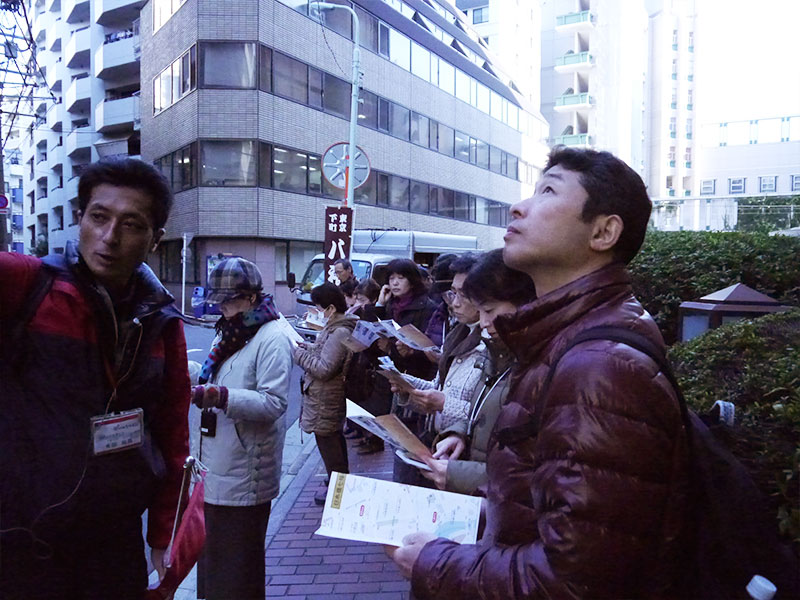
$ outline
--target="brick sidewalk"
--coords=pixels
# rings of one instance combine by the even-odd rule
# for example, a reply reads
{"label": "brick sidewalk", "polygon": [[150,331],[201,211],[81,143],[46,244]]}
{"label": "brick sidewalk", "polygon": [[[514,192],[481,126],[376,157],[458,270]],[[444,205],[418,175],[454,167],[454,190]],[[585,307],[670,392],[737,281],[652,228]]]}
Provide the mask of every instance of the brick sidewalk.
{"label": "brick sidewalk", "polygon": [[[295,492],[282,499],[286,511],[273,511],[277,521],[267,534],[266,562],[267,582],[266,594],[268,598],[348,600],[368,599],[389,600],[406,600],[411,586],[385,554],[381,545],[361,543],[318,536],[313,533],[319,526],[323,508],[314,504],[313,495],[324,486],[325,471],[316,449],[309,458],[309,470],[314,469],[305,481],[298,476]],[[391,480],[393,455],[388,448],[382,452],[364,456],[356,454],[354,442],[349,442],[350,473]]]}

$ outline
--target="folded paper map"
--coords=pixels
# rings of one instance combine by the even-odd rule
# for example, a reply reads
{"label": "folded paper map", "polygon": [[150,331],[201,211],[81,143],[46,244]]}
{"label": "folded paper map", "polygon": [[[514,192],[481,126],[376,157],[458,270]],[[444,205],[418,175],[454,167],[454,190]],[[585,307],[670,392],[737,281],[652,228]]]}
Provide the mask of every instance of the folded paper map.
{"label": "folded paper map", "polygon": [[405,450],[412,458],[424,462],[433,458],[428,447],[420,441],[396,415],[387,415],[375,416],[348,399],[346,403],[346,415],[348,419],[373,433],[394,447]]}
{"label": "folded paper map", "polygon": [[333,472],[331,478],[320,526],[315,534],[349,540],[400,546],[404,537],[417,531],[426,532],[461,543],[471,544],[476,542],[480,516],[481,498],[353,475]]}
{"label": "folded paper map", "polygon": [[404,344],[416,350],[425,350],[438,347],[432,340],[418,329],[412,324],[408,324],[399,328],[395,333],[397,339]]}

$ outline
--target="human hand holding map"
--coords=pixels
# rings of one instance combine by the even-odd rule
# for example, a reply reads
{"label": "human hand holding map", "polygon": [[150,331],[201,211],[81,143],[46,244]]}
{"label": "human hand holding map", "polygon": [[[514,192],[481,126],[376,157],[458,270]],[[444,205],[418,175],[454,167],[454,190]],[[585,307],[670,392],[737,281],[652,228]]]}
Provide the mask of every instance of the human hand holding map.
{"label": "human hand holding map", "polygon": [[412,533],[425,532],[461,543],[471,544],[476,542],[480,516],[481,498],[353,475],[333,472],[328,490],[320,527],[315,533],[324,536],[396,546],[401,546],[403,538]]}

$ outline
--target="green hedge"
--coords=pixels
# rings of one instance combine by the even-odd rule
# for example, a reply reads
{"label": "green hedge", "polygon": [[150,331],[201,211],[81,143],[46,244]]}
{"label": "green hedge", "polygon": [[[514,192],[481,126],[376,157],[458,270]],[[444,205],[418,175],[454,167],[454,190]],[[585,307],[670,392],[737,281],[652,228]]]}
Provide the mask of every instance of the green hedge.
{"label": "green hedge", "polygon": [[790,311],[725,325],[687,342],[673,346],[670,355],[688,405],[699,412],[706,412],[716,400],[728,400],[736,405],[737,427],[726,442],[749,469],[762,491],[772,498],[782,533],[797,543],[800,537],[800,308]]}
{"label": "green hedge", "polygon": [[783,303],[800,307],[800,238],[773,236],[761,233],[721,232],[661,232],[652,230],[648,233],[642,250],[630,266],[635,293],[645,307],[656,319],[668,344],[675,343],[678,335],[678,307],[682,301],[692,300],[740,282]]}

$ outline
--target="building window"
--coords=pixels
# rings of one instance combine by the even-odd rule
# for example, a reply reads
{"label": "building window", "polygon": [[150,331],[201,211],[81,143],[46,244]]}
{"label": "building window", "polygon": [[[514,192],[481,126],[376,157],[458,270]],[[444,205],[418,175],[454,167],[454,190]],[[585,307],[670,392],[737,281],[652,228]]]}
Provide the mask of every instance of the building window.
{"label": "building window", "polygon": [[172,153],[155,160],[153,165],[166,177],[174,194],[197,186],[197,143],[194,142]]}
{"label": "building window", "polygon": [[792,183],[791,187],[791,191],[794,192],[800,192],[800,175],[792,175],[791,178]]}
{"label": "building window", "polygon": [[489,169],[489,145],[481,140],[476,140],[475,149],[475,164],[480,167],[485,169]]}
{"label": "building window", "polygon": [[700,186],[700,195],[715,195],[715,179],[708,179],[706,180],[702,180]]}
{"label": "building window", "polygon": [[372,129],[376,129],[378,125],[377,119],[378,115],[378,97],[373,93],[362,89],[360,92],[360,97],[358,117],[358,123]]}
{"label": "building window", "polygon": [[418,113],[412,112],[411,115],[411,132],[410,141],[415,144],[427,147],[429,146],[429,132],[430,126],[428,118]]}
{"label": "building window", "polygon": [[327,73],[323,73],[323,88],[324,110],[329,113],[345,118],[349,118],[350,114],[351,96],[351,84],[334,76]]}
{"label": "building window", "polygon": [[257,148],[254,140],[202,140],[200,146],[201,186],[255,186],[257,174]]}
{"label": "building window", "polygon": [[272,157],[271,146],[263,142],[259,142],[258,186],[260,187],[268,188],[272,186],[271,176],[272,168]]}
{"label": "building window", "polygon": [[197,87],[196,77],[197,49],[193,46],[156,76],[153,81],[153,108],[155,114],[169,107]]}
{"label": "building window", "polygon": [[729,178],[729,194],[740,194],[745,193],[745,186],[746,178],[741,177],[737,178]]}
{"label": "building window", "polygon": [[376,172],[371,170],[365,183],[354,190],[354,198],[355,202],[363,204],[374,205],[377,203],[376,189]]}
{"label": "building window", "polygon": [[308,105],[315,108],[322,110],[324,102],[323,93],[323,72],[313,67],[308,67]]}
{"label": "building window", "polygon": [[394,136],[409,141],[410,121],[410,111],[402,106],[389,102],[388,113],[388,132]]}
{"label": "building window", "polygon": [[251,42],[200,42],[200,77],[201,87],[208,88],[250,89],[256,88],[256,44]]}
{"label": "building window", "polygon": [[429,188],[428,184],[415,181],[412,181],[410,185],[410,211],[412,212],[426,214],[429,212]]}
{"label": "building window", "polygon": [[271,93],[272,91],[271,77],[272,71],[272,50],[266,46],[260,45],[259,70],[259,89],[265,92]]}
{"label": "building window", "polygon": [[152,4],[153,16],[153,30],[154,32],[163,26],[177,11],[187,0],[153,0]]}
{"label": "building window", "polygon": [[275,189],[298,193],[306,193],[308,188],[307,182],[308,168],[308,154],[292,150],[276,147],[273,148],[273,185]]}
{"label": "building window", "polygon": [[303,63],[278,52],[273,52],[272,62],[273,68],[273,85],[274,93],[294,101],[306,104],[308,101],[308,67]]}
{"label": "building window", "polygon": [[409,180],[403,177],[393,175],[389,175],[388,180],[388,207],[408,211],[409,207]]}
{"label": "building window", "polygon": [[759,188],[761,193],[772,193],[776,192],[777,184],[777,176],[760,176],[759,179]]}
{"label": "building window", "polygon": [[473,24],[480,24],[488,22],[489,7],[487,6],[485,7],[477,8],[473,10]]}
{"label": "building window", "polygon": [[455,131],[455,144],[454,148],[455,152],[455,158],[456,158],[465,162],[469,162],[470,156],[470,149],[469,136],[463,132]]}

